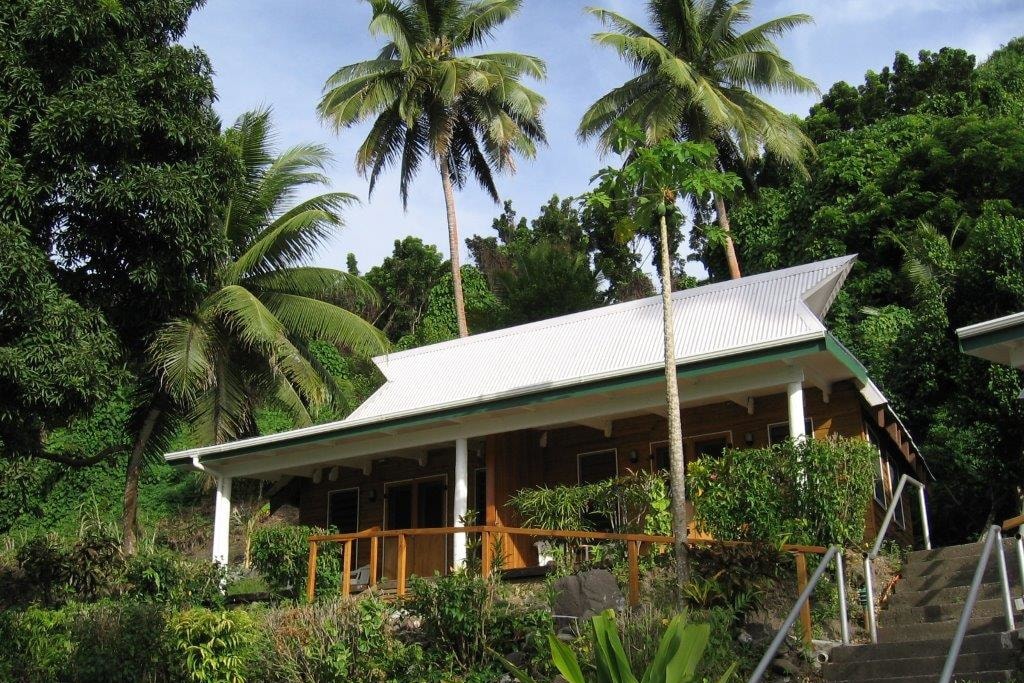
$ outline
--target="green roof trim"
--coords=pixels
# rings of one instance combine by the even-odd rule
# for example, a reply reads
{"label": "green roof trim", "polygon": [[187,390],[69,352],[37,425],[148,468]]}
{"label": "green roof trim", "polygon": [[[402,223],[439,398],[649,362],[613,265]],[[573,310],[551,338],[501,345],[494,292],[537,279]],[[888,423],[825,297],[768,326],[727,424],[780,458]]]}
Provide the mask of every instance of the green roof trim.
{"label": "green roof trim", "polygon": [[828,331],[825,338],[825,348],[834,356],[859,380],[864,381],[868,380],[868,373],[865,367],[842,343]]}
{"label": "green roof trim", "polygon": [[965,353],[1004,343],[1010,343],[1018,341],[1024,341],[1024,323],[1019,323],[1012,326],[978,334],[972,336],[959,338],[960,350]]}
{"label": "green roof trim", "polygon": [[[293,439],[243,446],[227,451],[200,456],[201,463],[214,462],[252,453],[330,440],[343,436],[355,436],[403,427],[415,426],[499,410],[606,392],[611,389],[622,389],[648,385],[664,380],[664,369],[654,370],[499,399],[450,408],[418,415],[408,416],[299,436]],[[738,369],[776,360],[785,360],[829,350],[851,369],[858,378],[866,377],[866,371],[852,355],[829,335],[823,338],[800,341],[790,344],[684,364],[677,367],[677,377],[690,378],[725,370]],[[847,357],[857,369],[850,366]]]}

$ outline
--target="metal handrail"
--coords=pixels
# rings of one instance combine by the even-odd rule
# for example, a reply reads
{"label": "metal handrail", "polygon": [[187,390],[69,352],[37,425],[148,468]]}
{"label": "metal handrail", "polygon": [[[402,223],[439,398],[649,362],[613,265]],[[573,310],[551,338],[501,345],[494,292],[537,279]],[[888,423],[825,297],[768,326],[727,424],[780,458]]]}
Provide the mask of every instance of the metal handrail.
{"label": "metal handrail", "polygon": [[839,546],[831,546],[825,554],[798,598],[778,632],[753,673],[749,679],[748,683],[758,683],[765,673],[799,615],[804,605],[809,599],[812,593],[831,562],[835,559],[840,601],[839,605],[842,637],[842,641],[845,646],[850,644],[845,583],[845,577],[842,552]]}
{"label": "metal handrail", "polygon": [[969,625],[970,618],[977,601],[983,579],[994,544],[998,544],[997,557],[1002,587],[1004,606],[1006,613],[1007,630],[1012,631],[1015,627],[1009,582],[1002,540],[1001,528],[994,524],[989,530],[984,546],[973,576],[968,595],[939,679],[939,683],[947,683],[951,681],[958,656]]}
{"label": "metal handrail", "polygon": [[869,629],[872,642],[877,643],[877,630],[874,597],[874,582],[872,562],[878,555],[898,505],[902,503],[902,494],[905,487],[908,483],[917,488],[924,544],[926,550],[931,550],[930,531],[928,520],[925,492],[925,485],[907,474],[903,474],[893,495],[871,551],[865,555],[864,563],[865,583],[868,603],[867,610]]}

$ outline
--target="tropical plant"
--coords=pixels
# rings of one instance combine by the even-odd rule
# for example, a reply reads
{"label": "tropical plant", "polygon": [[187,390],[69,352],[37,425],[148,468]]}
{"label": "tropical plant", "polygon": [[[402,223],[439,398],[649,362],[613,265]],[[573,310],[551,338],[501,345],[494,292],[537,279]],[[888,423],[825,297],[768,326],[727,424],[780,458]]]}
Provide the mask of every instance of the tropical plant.
{"label": "tropical plant", "polygon": [[[714,144],[718,151],[718,168],[739,171],[752,184],[748,164],[765,150],[778,159],[803,169],[803,156],[812,145],[796,122],[756,96],[754,92],[817,93],[815,84],[795,71],[791,63],[782,57],[773,39],[812,20],[807,14],[796,14],[780,17],[749,28],[742,27],[751,19],[752,0],[649,0],[647,7],[653,30],[647,29],[614,11],[590,7],[588,11],[612,30],[594,34],[595,43],[612,48],[634,68],[635,76],[598,99],[584,114],[577,133],[584,139],[597,136],[603,148],[613,148],[617,133],[616,123],[627,120],[642,126],[650,143],[666,137]],[[712,193],[731,278],[741,276],[725,204],[726,191]]]}
{"label": "tropical plant", "polygon": [[463,188],[470,173],[496,202],[499,198],[492,172],[515,169],[515,156],[533,157],[536,143],[546,140],[539,115],[545,99],[522,83],[524,77],[543,79],[546,69],[541,59],[513,52],[471,55],[466,52],[483,44],[498,27],[518,12],[522,0],[370,0],[373,14],[369,27],[371,34],[385,36],[388,41],[376,58],[342,67],[325,83],[325,93],[318,107],[320,115],[342,129],[373,118],[372,128],[356,154],[357,169],[369,178],[371,195],[381,172],[395,163],[400,166],[400,195],[406,204],[410,184],[425,158],[436,164],[440,173],[447,212],[450,254],[459,336],[468,336],[459,259],[460,246],[453,188]]}
{"label": "tropical plant", "polygon": [[593,177],[599,182],[597,188],[583,198],[586,203],[619,210],[621,218],[615,229],[620,239],[626,240],[645,226],[658,225],[663,316],[664,366],[665,371],[674,540],[677,578],[680,586],[688,582],[685,470],[681,436],[682,431],[676,368],[677,347],[674,331],[674,306],[672,300],[672,272],[668,223],[669,214],[678,214],[677,200],[684,195],[700,196],[731,191],[740,181],[736,175],[713,169],[715,150],[711,144],[679,142],[667,137],[646,146],[647,135],[634,124],[616,123],[618,133],[612,142],[614,150],[627,158],[622,168],[606,167]]}
{"label": "tropical plant", "polygon": [[[710,638],[710,625],[690,623],[686,613],[678,614],[669,622],[653,658],[640,676],[635,675],[621,642],[613,611],[608,610],[591,618],[590,644],[596,661],[596,674],[591,683],[687,683],[696,680],[696,673]],[[562,676],[570,683],[588,683],[575,652],[553,634],[548,635],[552,661]],[[524,671],[503,659],[506,669],[521,683],[534,683],[532,678]],[[734,663],[719,680],[720,683],[728,681],[736,667]]]}
{"label": "tropical plant", "polygon": [[[383,335],[365,320],[336,304],[355,293],[371,298],[372,290],[357,277],[343,271],[302,265],[343,223],[340,211],[356,199],[348,193],[330,192],[293,203],[299,190],[329,182],[322,172],[331,157],[320,145],[297,145],[275,156],[269,109],[245,113],[223,136],[243,166],[242,179],[233,186],[218,225],[229,247],[209,277],[209,292],[189,315],[169,322],[159,330],[149,350],[162,389],[186,411],[195,443],[219,443],[256,432],[254,409],[260,405],[273,404],[287,413],[298,427],[312,423],[311,410],[326,405],[338,391],[330,374],[314,359],[307,346],[314,341],[324,341],[357,354],[371,354],[388,348]],[[134,453],[127,486],[136,485],[142,458]],[[134,511],[128,509],[126,496],[125,537],[133,527]]]}

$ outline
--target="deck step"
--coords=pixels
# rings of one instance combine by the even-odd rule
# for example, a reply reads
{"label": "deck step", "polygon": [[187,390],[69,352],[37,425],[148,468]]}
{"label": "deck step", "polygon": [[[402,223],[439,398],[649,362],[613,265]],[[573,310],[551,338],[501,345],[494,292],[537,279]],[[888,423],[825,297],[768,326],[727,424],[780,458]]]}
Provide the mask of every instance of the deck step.
{"label": "deck step", "polygon": [[[838,647],[832,650],[830,656],[830,664],[841,664],[857,661],[899,660],[909,657],[929,657],[944,656],[948,651],[950,642],[945,640],[932,639],[927,640],[895,642]],[[965,637],[961,647],[962,655],[994,652],[998,653],[1007,650],[1013,650],[1019,642],[1014,634],[1002,633],[989,633]]]}
{"label": "deck step", "polygon": [[[938,656],[918,657],[910,657],[897,660],[873,660],[849,662],[841,664],[826,664],[823,668],[823,675],[827,681],[860,681],[866,678],[905,677],[914,677],[930,675],[935,679],[941,672],[946,660],[946,653]],[[981,671],[1016,669],[1018,662],[1018,652],[1013,650],[969,654],[961,653],[957,660],[956,673],[968,675]]]}

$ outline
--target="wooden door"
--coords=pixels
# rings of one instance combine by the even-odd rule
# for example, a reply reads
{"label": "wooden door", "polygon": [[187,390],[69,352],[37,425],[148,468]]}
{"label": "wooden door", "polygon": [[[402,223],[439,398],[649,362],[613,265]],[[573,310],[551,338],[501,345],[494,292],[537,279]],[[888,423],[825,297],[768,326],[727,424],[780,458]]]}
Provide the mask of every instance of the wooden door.
{"label": "wooden door", "polygon": [[[447,505],[446,486],[444,478],[432,478],[385,485],[386,504],[385,529],[406,529],[435,528],[445,526]],[[447,565],[447,537],[442,535],[432,536],[408,536],[407,541],[406,569],[410,575],[431,576],[436,572],[444,572]],[[383,544],[383,576],[392,579],[397,576],[397,538],[386,538]]]}

